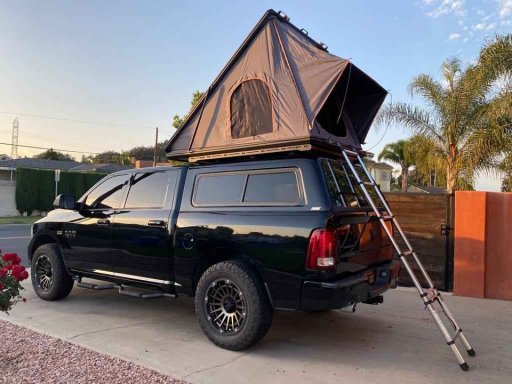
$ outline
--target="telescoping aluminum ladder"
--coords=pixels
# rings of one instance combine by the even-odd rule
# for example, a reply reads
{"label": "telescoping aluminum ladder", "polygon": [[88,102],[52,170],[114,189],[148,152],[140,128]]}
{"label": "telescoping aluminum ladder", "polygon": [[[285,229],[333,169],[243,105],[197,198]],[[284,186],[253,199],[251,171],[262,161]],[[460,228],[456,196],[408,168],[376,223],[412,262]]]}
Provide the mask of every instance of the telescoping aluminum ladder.
{"label": "telescoping aluminum ladder", "polygon": [[[358,152],[347,150],[342,150],[343,156],[349,169],[347,171],[351,172],[363,193],[365,198],[372,208],[390,239],[392,244],[411,278],[425,306],[428,310],[439,328],[445,339],[455,356],[462,370],[467,371],[469,367],[456,346],[455,341],[460,338],[469,356],[475,356],[475,352],[467,340],[458,324],[440,294],[435,287],[429,275],[425,269],[419,258],[392,212],[386,200]],[[415,260],[429,287],[426,291],[421,285],[415,273],[410,266],[408,259],[411,255]],[[381,202],[387,214],[383,215],[373,200],[367,188],[368,186],[374,189],[378,198]],[[393,236],[392,229],[385,224],[390,221],[394,226],[405,244],[405,249],[404,251]],[[434,304],[437,303],[440,307],[441,311],[445,316],[454,329],[454,335],[450,334]],[[362,168],[365,178],[363,179],[356,169],[358,167]]]}

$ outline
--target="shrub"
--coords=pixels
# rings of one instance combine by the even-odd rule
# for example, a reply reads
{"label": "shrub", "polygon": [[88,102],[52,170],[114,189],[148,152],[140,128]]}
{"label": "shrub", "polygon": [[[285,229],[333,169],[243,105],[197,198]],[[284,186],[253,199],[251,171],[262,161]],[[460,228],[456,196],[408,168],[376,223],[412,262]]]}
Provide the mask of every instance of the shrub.
{"label": "shrub", "polygon": [[[43,170],[24,168],[18,168],[16,171],[16,205],[19,212],[22,213],[26,212],[30,215],[34,210],[47,211],[53,209],[53,203],[55,196],[55,174],[53,170]],[[98,181],[105,176],[104,174],[92,173],[66,172],[62,171],[60,175],[60,180],[58,184],[58,193],[74,193],[77,199],[81,196]]]}
{"label": "shrub", "polygon": [[20,264],[21,260],[15,253],[7,253],[0,258],[0,311],[8,313],[17,302],[21,300],[23,301],[27,300],[21,296],[20,293],[23,288],[20,283],[29,277],[27,270]]}

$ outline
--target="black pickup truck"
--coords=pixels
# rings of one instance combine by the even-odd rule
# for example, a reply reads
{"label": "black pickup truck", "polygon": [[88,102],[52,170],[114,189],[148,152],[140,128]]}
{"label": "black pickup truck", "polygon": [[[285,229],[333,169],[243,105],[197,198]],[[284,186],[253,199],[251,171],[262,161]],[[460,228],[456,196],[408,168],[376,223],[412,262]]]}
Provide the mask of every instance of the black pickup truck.
{"label": "black pickup truck", "polygon": [[[145,298],[184,295],[194,296],[198,320],[207,337],[219,347],[234,350],[246,348],[264,336],[271,325],[274,309],[314,311],[342,308],[359,302],[374,304],[382,302],[381,294],[396,284],[400,265],[392,257],[392,247],[379,222],[341,160],[297,158],[237,162],[207,165],[147,168],[120,172],[105,177],[76,202],[74,195],[59,195],[54,204],[56,209],[33,225],[29,253],[33,288],[45,300],[60,300],[70,293],[75,281],[80,286],[93,289],[116,288],[122,293]],[[83,282],[83,278],[108,281],[104,284]]]}

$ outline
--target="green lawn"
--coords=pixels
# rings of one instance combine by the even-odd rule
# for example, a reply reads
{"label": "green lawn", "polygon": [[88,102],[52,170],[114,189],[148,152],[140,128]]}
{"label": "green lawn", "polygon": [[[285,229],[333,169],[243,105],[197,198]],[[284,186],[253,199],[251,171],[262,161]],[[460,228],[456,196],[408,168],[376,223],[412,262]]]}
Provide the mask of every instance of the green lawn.
{"label": "green lawn", "polygon": [[13,216],[9,217],[0,217],[0,225],[3,224],[31,224],[40,219],[42,217],[38,216]]}

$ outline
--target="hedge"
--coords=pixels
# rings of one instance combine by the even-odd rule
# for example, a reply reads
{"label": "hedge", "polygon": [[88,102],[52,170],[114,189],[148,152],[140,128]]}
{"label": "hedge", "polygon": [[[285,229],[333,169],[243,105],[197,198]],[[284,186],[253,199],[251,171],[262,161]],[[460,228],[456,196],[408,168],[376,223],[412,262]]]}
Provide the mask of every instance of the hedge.
{"label": "hedge", "polygon": [[[17,168],[16,173],[16,205],[19,212],[22,213],[26,212],[30,215],[34,210],[45,211],[53,210],[53,202],[55,198],[55,174],[53,170],[43,170],[24,168]],[[74,193],[77,199],[83,195],[88,189],[105,176],[105,174],[71,172],[61,171],[58,186],[58,194],[65,193]]]}

